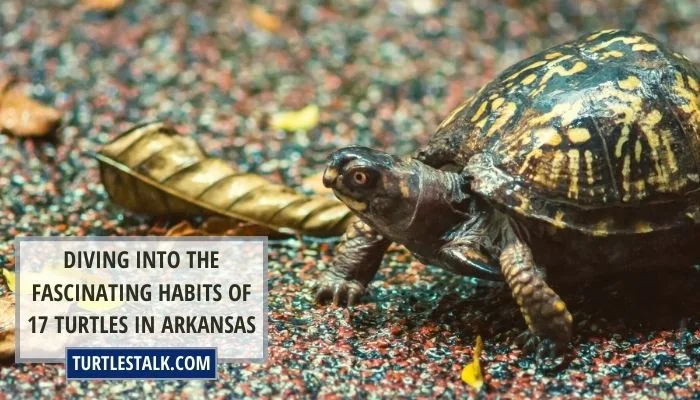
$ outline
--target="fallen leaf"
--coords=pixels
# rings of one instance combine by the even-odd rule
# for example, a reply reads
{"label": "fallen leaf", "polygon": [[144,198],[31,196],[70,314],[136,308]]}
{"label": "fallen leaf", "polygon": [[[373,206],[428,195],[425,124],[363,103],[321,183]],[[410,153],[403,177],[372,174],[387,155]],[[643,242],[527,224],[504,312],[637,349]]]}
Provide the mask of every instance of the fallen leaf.
{"label": "fallen leaf", "polygon": [[82,0],[81,4],[85,9],[93,11],[110,12],[114,11],[119,8],[124,4],[124,0]]}
{"label": "fallen leaf", "polygon": [[323,183],[323,177],[324,171],[320,171],[308,176],[302,180],[302,187],[315,193],[321,195],[333,195],[332,189],[326,187]]}
{"label": "fallen leaf", "polygon": [[6,296],[1,298],[0,299],[0,362],[4,364],[11,363],[13,360],[15,352],[15,303],[14,296]]}
{"label": "fallen leaf", "polygon": [[279,112],[272,116],[270,124],[273,128],[289,131],[307,131],[315,127],[319,121],[319,110],[318,106],[312,104],[307,106],[300,110],[296,111]]}
{"label": "fallen leaf", "polygon": [[61,119],[61,115],[58,110],[37,102],[23,94],[20,90],[6,86],[0,99],[0,128],[20,137],[37,137],[44,136],[55,131],[59,124]]}
{"label": "fallen leaf", "polygon": [[464,367],[461,373],[461,380],[478,391],[484,384],[483,376],[479,360],[483,345],[482,337],[477,336],[476,340],[476,344],[473,350],[473,361]]}
{"label": "fallen leaf", "polygon": [[271,14],[262,7],[260,6],[252,6],[249,11],[250,18],[255,24],[257,26],[262,29],[271,33],[275,33],[280,29],[282,25],[281,20],[277,17]]}
{"label": "fallen leaf", "polygon": [[5,281],[10,291],[14,293],[15,291],[15,283],[16,281],[15,276],[15,272],[3,268],[2,273],[5,279]]}
{"label": "fallen leaf", "polygon": [[253,223],[246,222],[218,216],[212,216],[203,221],[199,228],[210,235],[241,236],[271,236],[275,234],[275,232],[263,226]]}
{"label": "fallen leaf", "polygon": [[188,236],[207,236],[206,232],[196,228],[187,221],[182,221],[175,225],[168,230],[165,234],[165,236],[177,237]]}
{"label": "fallen leaf", "polygon": [[226,235],[227,232],[234,231],[239,228],[243,224],[248,224],[243,222],[228,218],[216,216],[211,216],[201,223],[200,229],[208,234],[215,235]]}
{"label": "fallen leaf", "polygon": [[102,180],[106,190],[114,202],[133,211],[156,216],[175,216],[188,217],[212,215],[256,224],[242,227],[242,231],[259,230],[261,225],[267,231],[272,230],[284,233],[298,233],[316,236],[337,236],[342,234],[350,221],[352,214],[348,208],[337,200],[324,196],[305,196],[286,186],[271,183],[259,175],[238,172],[223,160],[207,156],[202,148],[190,137],[181,136],[165,124],[155,122],[138,126],[122,134],[93,156],[99,160]]}
{"label": "fallen leaf", "polygon": [[189,221],[182,221],[171,228],[165,233],[165,236],[181,237],[182,236],[272,236],[275,232],[257,224],[233,220],[233,219],[216,216],[212,216],[208,218],[198,227],[193,226]]}
{"label": "fallen leaf", "polygon": [[4,76],[0,77],[0,98],[3,96],[7,89],[8,89],[14,84],[16,83],[16,79],[12,76]]}
{"label": "fallen leaf", "polygon": [[247,223],[243,222],[237,227],[226,232],[226,236],[279,236],[279,233],[273,231],[268,228],[252,223]]}

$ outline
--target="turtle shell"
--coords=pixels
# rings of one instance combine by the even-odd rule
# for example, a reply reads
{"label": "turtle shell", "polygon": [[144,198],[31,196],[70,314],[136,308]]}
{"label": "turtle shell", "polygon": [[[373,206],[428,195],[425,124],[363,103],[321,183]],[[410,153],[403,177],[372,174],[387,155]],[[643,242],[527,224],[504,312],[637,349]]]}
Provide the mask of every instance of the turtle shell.
{"label": "turtle shell", "polygon": [[549,222],[558,227],[566,227],[596,235],[649,232],[700,222],[700,71],[686,57],[670,50],[654,39],[641,33],[610,30],[595,33],[544,51],[507,69],[470,99],[457,107],[442,123],[424,151],[416,155],[419,160],[438,168],[452,163],[460,166],[474,178],[472,189],[500,208]]}

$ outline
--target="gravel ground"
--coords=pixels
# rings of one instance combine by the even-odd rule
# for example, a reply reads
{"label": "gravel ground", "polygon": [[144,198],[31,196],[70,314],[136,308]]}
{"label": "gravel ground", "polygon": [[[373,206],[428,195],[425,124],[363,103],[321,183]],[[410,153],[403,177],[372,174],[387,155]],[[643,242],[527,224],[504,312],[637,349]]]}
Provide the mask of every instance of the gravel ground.
{"label": "gravel ground", "polygon": [[[169,120],[182,132],[194,135],[209,152],[276,181],[299,187],[304,177],[318,173],[329,150],[355,143],[373,146],[403,155],[422,145],[449,110],[505,67],[544,48],[586,32],[617,26],[652,33],[696,61],[700,61],[700,5],[697,0],[657,1],[468,1],[451,3],[437,0],[269,1],[261,5],[282,21],[280,29],[272,34],[250,20],[247,3],[235,1],[130,1],[113,13],[84,12],[71,1],[3,0],[0,4],[0,74],[17,74],[33,97],[61,109],[66,119],[56,140],[30,141],[0,135],[0,264],[13,268],[13,238],[18,235],[141,235],[161,231],[179,221],[158,221],[133,215],[111,204],[99,181],[95,161],[84,155],[144,118]],[[270,345],[268,362],[261,365],[221,365],[216,382],[66,382],[63,366],[38,364],[0,369],[0,398],[93,398],[310,397],[331,395],[367,397],[462,397],[478,395],[458,379],[462,366],[470,360],[476,334],[485,341],[482,359],[487,386],[479,395],[498,397],[671,397],[700,399],[700,349],[685,346],[691,336],[700,337],[700,271],[628,277],[569,288],[563,292],[576,321],[573,359],[566,370],[545,374],[511,344],[523,324],[507,293],[499,287],[483,287],[418,263],[401,247],[392,248],[365,303],[352,311],[314,306],[305,284],[327,267],[332,255],[332,243],[292,239],[273,243],[270,250]],[[269,128],[269,116],[277,111],[295,109],[315,102],[322,109],[320,126],[305,134],[287,134]]]}

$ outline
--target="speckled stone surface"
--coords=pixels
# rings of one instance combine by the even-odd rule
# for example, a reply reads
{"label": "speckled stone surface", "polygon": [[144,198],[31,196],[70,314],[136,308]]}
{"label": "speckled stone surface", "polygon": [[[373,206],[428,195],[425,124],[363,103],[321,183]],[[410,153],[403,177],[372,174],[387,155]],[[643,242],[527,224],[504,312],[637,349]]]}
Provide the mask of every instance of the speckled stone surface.
{"label": "speckled stone surface", "polygon": [[[424,143],[448,110],[509,65],[544,48],[588,31],[616,27],[638,29],[652,34],[700,62],[700,4],[695,0],[657,1],[484,1],[449,2],[437,0],[270,1],[260,4],[282,20],[282,28],[273,35],[252,23],[244,1],[130,1],[111,15],[80,10],[72,1],[40,1],[4,0],[0,3],[0,74],[17,74],[32,97],[56,106],[66,115],[63,128],[54,141],[28,141],[0,135],[0,265],[13,269],[13,238],[18,235],[141,235],[161,232],[179,221],[158,221],[133,215],[112,204],[100,184],[95,161],[84,155],[144,118],[169,120],[184,134],[194,135],[210,153],[276,181],[299,187],[304,177],[319,172],[329,151],[348,144],[370,145],[405,156]],[[0,398],[99,398],[360,397],[599,397],[700,398],[700,348],[685,345],[700,336],[700,271],[629,276],[560,289],[576,320],[572,361],[564,371],[544,373],[511,344],[524,325],[507,292],[498,287],[485,287],[420,264],[401,247],[392,247],[365,303],[353,310],[313,306],[306,284],[328,266],[332,256],[332,243],[291,239],[272,243],[270,251],[270,299],[269,360],[263,365],[221,365],[216,382],[66,382],[63,366],[35,364],[0,369]],[[320,126],[307,133],[288,134],[269,128],[269,116],[276,111],[299,108],[313,102],[321,108]],[[476,334],[484,338],[483,364],[487,388],[478,394],[458,379],[462,366],[470,360]]]}

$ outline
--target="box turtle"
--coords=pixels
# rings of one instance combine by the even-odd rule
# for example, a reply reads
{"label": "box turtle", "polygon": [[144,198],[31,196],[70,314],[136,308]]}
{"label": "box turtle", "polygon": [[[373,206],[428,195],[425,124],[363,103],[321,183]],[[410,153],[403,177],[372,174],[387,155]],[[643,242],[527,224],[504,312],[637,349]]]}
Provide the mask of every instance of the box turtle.
{"label": "box turtle", "polygon": [[440,266],[461,274],[495,280],[506,280],[529,328],[518,340],[526,350],[546,359],[563,353],[572,337],[572,317],[559,295],[549,285],[554,281],[581,280],[598,274],[651,268],[688,267],[700,261],[700,74],[697,66],[644,33],[611,30],[594,33],[544,51],[509,68],[449,114],[424,149],[406,160],[366,147],[348,147],[332,153],[322,180],[358,216],[336,248],[333,263],[316,285],[316,301],[347,305],[356,303],[375,274],[390,241],[402,244],[423,262]]}

